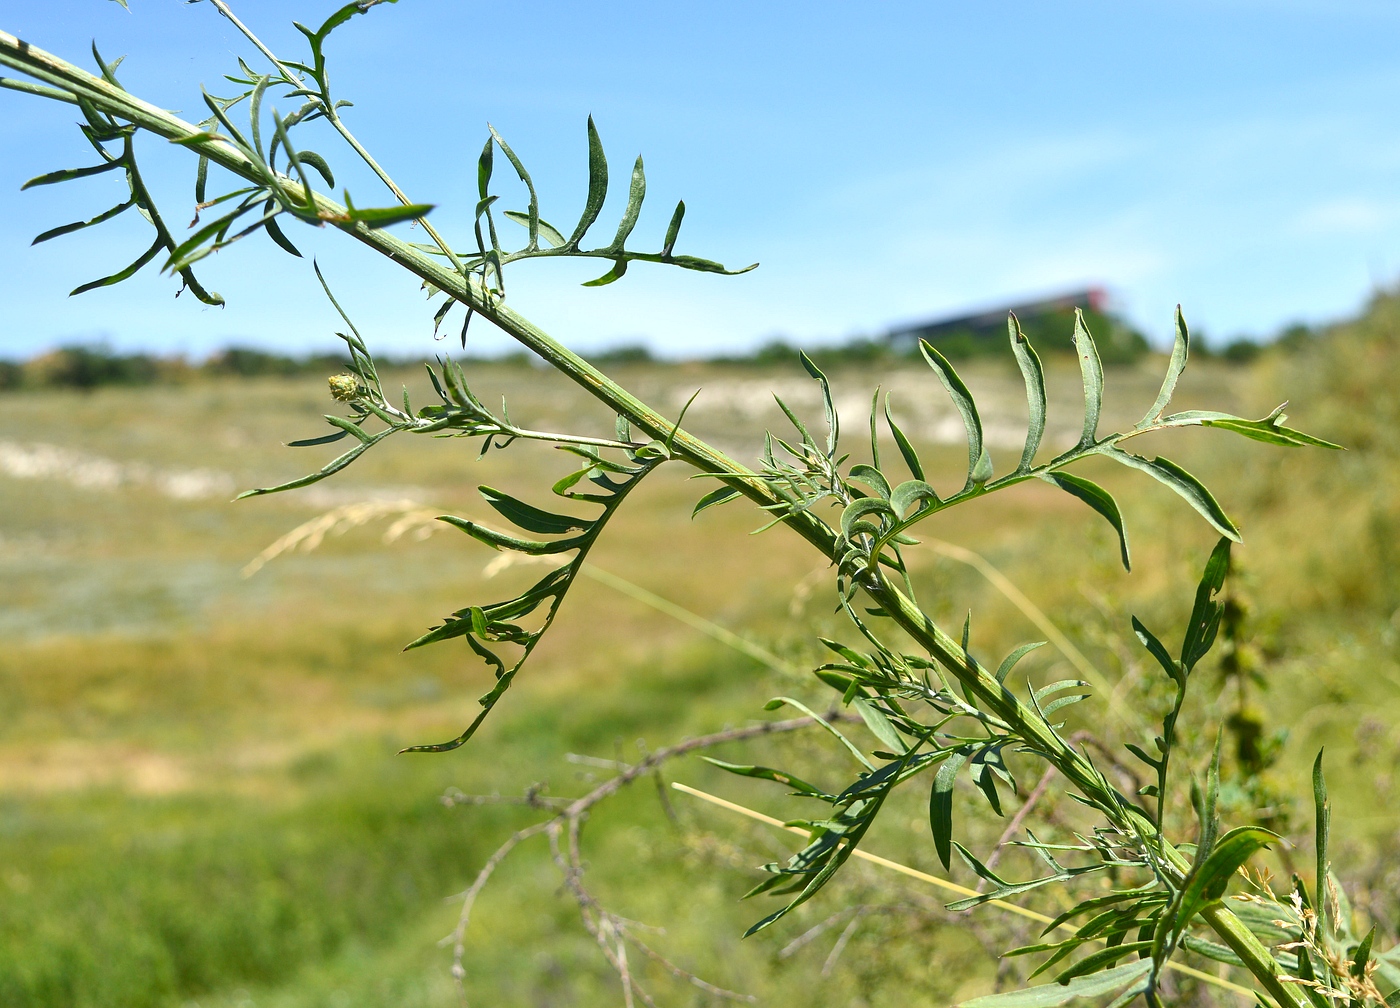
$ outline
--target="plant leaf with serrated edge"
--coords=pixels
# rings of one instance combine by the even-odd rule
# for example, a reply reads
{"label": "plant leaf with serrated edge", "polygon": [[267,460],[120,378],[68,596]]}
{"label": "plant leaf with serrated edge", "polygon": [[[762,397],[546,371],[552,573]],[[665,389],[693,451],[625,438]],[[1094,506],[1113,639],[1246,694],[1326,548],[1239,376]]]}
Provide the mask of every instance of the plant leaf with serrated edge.
{"label": "plant leaf with serrated edge", "polygon": [[545,534],[558,534],[587,528],[593,523],[589,520],[548,512],[525,503],[501,491],[483,485],[477,488],[482,497],[495,509],[513,523],[528,531]]}
{"label": "plant leaf with serrated edge", "polygon": [[1129,467],[1143,471],[1176,492],[1223,535],[1235,542],[1242,542],[1239,531],[1204,485],[1192,475],[1170,460],[1159,456],[1150,460],[1108,445],[1098,448],[1099,453]]}
{"label": "plant leaf with serrated edge", "polygon": [[1106,519],[1112,526],[1119,537],[1121,560],[1126,571],[1132,569],[1127,536],[1120,510],[1114,498],[1108,491],[1089,480],[1061,470],[1043,474],[1041,478],[1081,500]]}
{"label": "plant leaf with serrated edge", "polygon": [[1173,396],[1176,385],[1187,363],[1189,352],[1189,335],[1180,305],[1176,305],[1174,346],[1163,382],[1156,400],[1143,418],[1135,427],[1139,428],[1149,426],[1158,420]]}
{"label": "plant leaf with serrated edge", "polygon": [[949,756],[936,773],[930,795],[930,825],[938,856],[945,870],[949,868],[951,856],[952,806],[953,790],[957,775],[969,757],[966,749],[959,749]]}
{"label": "plant leaf with serrated edge", "polygon": [[1116,991],[1146,976],[1152,968],[1152,960],[1141,960],[1086,976],[1076,978],[1065,984],[1054,983],[980,997],[961,1002],[956,1008],[1058,1008],[1076,999],[1102,996]]}
{"label": "plant leaf with serrated edge", "polygon": [[1018,470],[1025,471],[1031,467],[1043,437],[1046,423],[1047,407],[1043,368],[1033,347],[1021,331],[1018,318],[1011,312],[1008,316],[1008,330],[1011,346],[1025,384],[1028,406],[1028,423],[1026,440]]}
{"label": "plant leaf with serrated edge", "polygon": [[926,361],[936,372],[962,418],[965,426],[968,443],[968,474],[965,489],[971,488],[974,482],[973,477],[983,456],[984,451],[982,426],[972,395],[949,361],[935,348],[925,340],[919,340],[920,351]]}
{"label": "plant leaf with serrated edge", "polygon": [[1080,444],[1087,447],[1095,442],[1102,405],[1104,379],[1102,366],[1095,343],[1085,323],[1082,311],[1076,307],[1073,340],[1080,366],[1085,401],[1084,420]]}

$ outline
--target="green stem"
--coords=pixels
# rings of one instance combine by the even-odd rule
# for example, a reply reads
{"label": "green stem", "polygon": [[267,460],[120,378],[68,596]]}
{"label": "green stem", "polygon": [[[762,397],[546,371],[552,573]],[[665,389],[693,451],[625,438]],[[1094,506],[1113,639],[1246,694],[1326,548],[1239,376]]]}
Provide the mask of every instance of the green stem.
{"label": "green stem", "polygon": [[[671,440],[673,454],[703,472],[712,474],[763,507],[781,502],[757,474],[668,420],[524,317],[489,295],[481,281],[436,263],[429,254],[383,230],[351,222],[344,207],[319,193],[312,194],[319,217],[481,314],[620,415],[653,437]],[[1065,744],[1039,715],[964,653],[961,644],[937,626],[902,592],[879,577],[863,577],[859,583],[873,601],[993,712],[1036,749],[1119,828],[1142,837],[1158,833],[1149,816],[1127,803],[1086,757]],[[0,63],[86,99],[100,110],[191,149],[239,176],[261,183],[261,172],[244,154],[223,141],[193,138],[202,133],[197,127],[9,34],[0,31]],[[1230,910],[1217,904],[1207,912],[1206,919],[1280,1004],[1289,1008],[1311,1008],[1299,987],[1278,981],[1281,968]],[[837,535],[817,517],[802,511],[784,521],[830,560],[837,555]],[[1189,868],[1188,860],[1163,839],[1156,854],[1183,875]],[[297,180],[279,179],[294,200],[308,197]]]}

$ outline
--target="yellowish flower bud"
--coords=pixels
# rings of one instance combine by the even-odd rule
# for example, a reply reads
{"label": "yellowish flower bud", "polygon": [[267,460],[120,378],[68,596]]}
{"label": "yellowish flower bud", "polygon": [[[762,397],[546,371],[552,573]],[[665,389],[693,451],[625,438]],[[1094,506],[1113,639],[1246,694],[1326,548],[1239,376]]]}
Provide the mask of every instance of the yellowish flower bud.
{"label": "yellowish flower bud", "polygon": [[361,390],[357,378],[350,374],[339,374],[328,377],[328,382],[332,398],[344,402],[352,401],[360,396]]}

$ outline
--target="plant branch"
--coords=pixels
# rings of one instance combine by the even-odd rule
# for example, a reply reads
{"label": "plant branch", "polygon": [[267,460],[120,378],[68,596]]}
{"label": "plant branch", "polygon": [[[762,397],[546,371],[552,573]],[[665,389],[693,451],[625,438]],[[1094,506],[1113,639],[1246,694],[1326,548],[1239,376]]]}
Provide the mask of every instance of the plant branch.
{"label": "plant branch", "polygon": [[[309,192],[299,182],[279,173],[275,179],[290,199],[314,210],[318,219],[343,231],[486,318],[604,403],[655,438],[669,438],[672,455],[717,478],[764,508],[785,504],[760,476],[674,424],[495,297],[478,278],[444,267],[422,250],[386,232],[353,220],[346,208],[319,193]],[[873,564],[856,581],[877,605],[994,714],[1057,769],[1116,826],[1149,841],[1166,865],[1183,875],[1191,867],[1185,857],[1156,833],[1152,820],[1115,790],[1087,758],[1067,745],[1038,713],[1027,706],[968,655],[961,644],[938,626]],[[265,185],[264,171],[235,147],[91,74],[8,34],[0,31],[0,63],[87,101],[99,110],[189,148],[243,178]],[[1278,982],[1279,966],[1233,914],[1220,905],[1206,918],[1283,1006],[1309,1008],[1302,991]],[[796,509],[781,519],[828,558],[838,558],[838,540],[831,528],[806,510]],[[1006,476],[997,485],[1009,485],[1039,474],[1039,470]],[[956,496],[943,506],[986,491],[979,487]],[[1075,451],[1103,450],[1102,442]]]}

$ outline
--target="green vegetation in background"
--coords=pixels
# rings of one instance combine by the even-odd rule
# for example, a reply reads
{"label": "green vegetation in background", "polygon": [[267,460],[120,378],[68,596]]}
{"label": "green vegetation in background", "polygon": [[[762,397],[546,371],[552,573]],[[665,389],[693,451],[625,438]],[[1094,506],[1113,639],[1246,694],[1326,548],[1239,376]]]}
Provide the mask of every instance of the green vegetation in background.
{"label": "green vegetation in background", "polygon": [[[27,389],[58,388],[90,389],[107,385],[139,385],[186,382],[208,377],[291,377],[329,374],[349,364],[345,355],[324,352],[295,356],[244,346],[229,346],[202,362],[192,362],[183,357],[119,353],[102,344],[73,344],[21,361],[0,358],[0,392]],[[917,351],[901,352],[882,339],[857,337],[844,343],[807,350],[808,356],[824,368],[860,365],[889,365],[917,359]],[[1139,360],[1149,349],[1144,337],[1117,317],[1086,309],[1085,322],[1096,337],[1104,364],[1128,364]],[[1072,354],[1073,312],[1046,313],[1022,322],[1023,331],[1044,354]],[[776,338],[745,354],[720,355],[705,359],[709,363],[743,366],[797,365],[802,347]],[[935,343],[945,356],[956,360],[1004,355],[1002,341],[985,339],[985,335],[971,332],[942,335]],[[587,354],[587,359],[601,367],[661,363],[643,343],[626,343]],[[1216,355],[1232,363],[1249,363],[1269,345],[1238,338],[1221,348]],[[1296,324],[1285,328],[1272,342],[1286,350],[1296,350],[1315,338],[1315,330]],[[531,362],[530,354],[514,352],[490,358],[493,362],[523,366]],[[387,358],[380,362],[386,368],[419,366],[416,360]],[[1209,346],[1203,341],[1193,345],[1193,355],[1212,356]],[[468,362],[482,360],[465,354],[456,358]]]}

